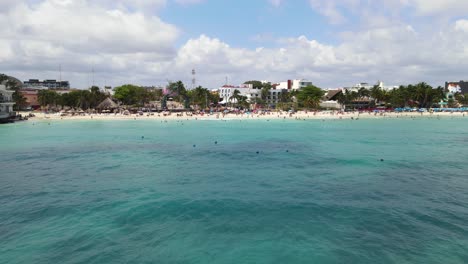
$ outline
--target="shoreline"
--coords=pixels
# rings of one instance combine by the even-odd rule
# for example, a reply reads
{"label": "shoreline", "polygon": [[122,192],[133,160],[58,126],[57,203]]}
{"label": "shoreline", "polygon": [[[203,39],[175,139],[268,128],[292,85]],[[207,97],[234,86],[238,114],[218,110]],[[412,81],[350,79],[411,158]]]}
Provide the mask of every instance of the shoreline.
{"label": "shoreline", "polygon": [[[468,117],[468,113],[458,112],[444,112],[432,113],[426,112],[422,113],[416,112],[408,112],[398,113],[394,112],[378,113],[370,113],[348,112],[343,113],[329,112],[304,112],[303,111],[292,114],[285,112],[274,112],[263,114],[226,114],[218,113],[203,115],[196,115],[189,113],[173,113],[169,115],[164,115],[160,113],[154,113],[154,115],[149,115],[145,113],[144,115],[134,114],[130,115],[114,114],[90,114],[71,116],[62,116],[59,114],[34,113],[35,117],[29,117],[30,121],[51,120],[58,121],[99,120],[103,121],[120,120],[185,120],[183,121],[191,120],[195,121],[200,120],[218,120],[222,121],[235,120],[348,120],[371,119],[386,119],[409,118],[415,119],[422,118],[432,118],[455,117],[459,118]],[[30,112],[20,112],[18,113],[27,116]]]}

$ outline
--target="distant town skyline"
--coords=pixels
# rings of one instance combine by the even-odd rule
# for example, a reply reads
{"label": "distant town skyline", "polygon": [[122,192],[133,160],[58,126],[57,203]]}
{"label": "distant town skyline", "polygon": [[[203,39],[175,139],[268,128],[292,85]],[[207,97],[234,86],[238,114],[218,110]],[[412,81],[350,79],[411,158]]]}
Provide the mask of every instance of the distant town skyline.
{"label": "distant town skyline", "polygon": [[467,80],[468,50],[468,2],[453,0],[392,0],[372,1],[350,0],[297,0],[218,1],[210,0],[104,0],[100,1],[82,0],[1,0],[0,8],[0,38],[0,71],[24,81],[31,79],[45,79],[68,80],[73,88],[86,88],[94,84],[100,86],[113,86],[129,83],[140,85],[163,85],[170,81],[182,80],[187,85],[191,85],[192,69],[196,69],[197,85],[215,89],[225,83],[238,84],[251,79],[275,81],[304,78],[323,88],[348,86],[356,83],[381,81],[393,85],[413,83],[425,81],[434,86],[444,86],[445,81]]}

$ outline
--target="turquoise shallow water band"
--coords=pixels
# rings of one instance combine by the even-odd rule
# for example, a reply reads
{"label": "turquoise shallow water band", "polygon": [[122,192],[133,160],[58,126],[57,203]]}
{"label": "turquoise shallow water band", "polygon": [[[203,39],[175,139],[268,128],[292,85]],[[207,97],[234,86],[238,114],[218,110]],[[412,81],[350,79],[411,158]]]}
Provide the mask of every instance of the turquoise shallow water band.
{"label": "turquoise shallow water band", "polygon": [[158,121],[64,121],[15,123],[0,126],[0,263],[468,263],[468,119],[442,119],[291,121],[199,121],[162,123]]}

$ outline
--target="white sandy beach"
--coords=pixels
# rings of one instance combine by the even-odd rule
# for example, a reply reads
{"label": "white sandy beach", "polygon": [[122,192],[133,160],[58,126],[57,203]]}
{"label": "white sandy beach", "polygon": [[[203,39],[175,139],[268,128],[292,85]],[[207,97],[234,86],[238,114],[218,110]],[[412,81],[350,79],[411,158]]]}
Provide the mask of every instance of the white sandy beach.
{"label": "white sandy beach", "polygon": [[[343,120],[350,119],[354,120],[365,119],[418,118],[435,118],[468,117],[468,113],[464,113],[454,112],[455,113],[445,112],[432,113],[426,112],[422,113],[414,112],[410,112],[398,113],[394,112],[378,113],[370,113],[348,112],[342,113],[330,111],[310,112],[301,111],[293,114],[285,112],[273,112],[261,114],[237,114],[231,113],[223,115],[222,113],[205,114],[179,113],[154,113],[150,114],[146,113],[142,115],[136,114],[127,115],[119,114],[88,114],[69,116],[63,116],[59,113],[53,114],[34,112],[35,117],[28,118],[31,120],[248,120],[265,119],[269,120],[278,119],[299,120],[310,119],[339,119]],[[22,116],[27,116],[30,112],[21,112]]]}

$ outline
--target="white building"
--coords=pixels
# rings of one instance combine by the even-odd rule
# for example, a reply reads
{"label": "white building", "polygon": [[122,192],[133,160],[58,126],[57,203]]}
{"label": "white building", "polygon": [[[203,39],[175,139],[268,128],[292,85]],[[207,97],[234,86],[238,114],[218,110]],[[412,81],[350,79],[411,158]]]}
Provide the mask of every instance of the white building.
{"label": "white building", "polygon": [[5,85],[0,84],[0,119],[5,119],[15,115],[14,111],[13,110],[14,102],[12,96],[14,92],[15,91],[9,90],[7,90]]}
{"label": "white building", "polygon": [[[293,90],[299,90],[305,87],[312,85],[312,82],[304,79],[297,79],[293,80],[289,80],[285,82],[276,83],[272,84],[272,89],[269,90],[269,94],[266,98],[266,103],[273,107],[281,101],[282,94],[287,93]],[[261,93],[261,89],[254,89],[252,84],[244,84],[237,86],[229,85],[225,85],[216,90],[222,100],[220,103],[223,104],[234,102],[231,98],[233,95],[235,90],[239,90],[241,96],[247,97],[247,102],[251,103],[255,103],[257,99],[261,99],[262,95]],[[262,83],[270,83],[267,81],[262,81]]]}
{"label": "white building", "polygon": [[102,92],[107,95],[112,96],[114,96],[115,92],[111,86],[103,86],[105,87],[101,89],[101,93]]}
{"label": "white building", "polygon": [[277,84],[276,85],[276,89],[296,90],[299,90],[303,88],[308,86],[313,85],[313,83],[304,79],[298,79],[294,80],[289,80],[285,82],[281,82]]}
{"label": "white building", "polygon": [[[231,97],[233,96],[235,90],[239,91],[241,96],[247,97],[247,102],[251,103],[255,103],[256,101],[261,99],[261,89],[254,89],[252,84],[244,84],[237,86],[229,85],[225,85],[221,87],[217,90],[221,99],[222,99],[221,104],[225,104],[235,102]],[[285,89],[279,89],[275,87],[269,90],[269,94],[266,99],[268,104],[277,104],[280,100],[282,93],[286,93],[288,91]]]}
{"label": "white building", "polygon": [[286,89],[282,89],[274,88],[269,91],[270,93],[268,97],[267,98],[267,103],[268,103],[273,106],[280,102],[281,98],[281,95],[284,93],[288,93],[288,90]]}
{"label": "white building", "polygon": [[356,93],[359,89],[364,88],[368,90],[372,89],[376,84],[379,88],[389,91],[398,88],[398,86],[391,86],[383,85],[385,84],[381,81],[379,81],[374,85],[370,85],[369,83],[359,83],[351,87],[346,87],[344,88],[350,91],[356,91]]}
{"label": "white building", "polygon": [[222,100],[220,103],[223,104],[235,102],[235,101],[232,97],[234,93],[235,89],[239,91],[241,96],[246,96],[247,98],[247,102],[255,102],[256,98],[261,98],[261,89],[254,89],[252,84],[243,84],[238,86],[230,85],[225,85],[219,88],[218,91],[219,95]]}

